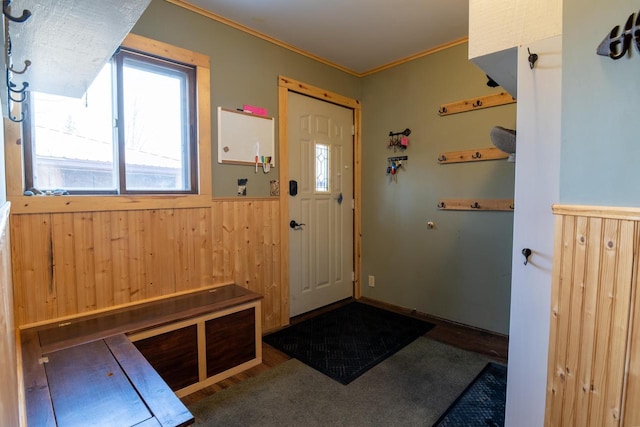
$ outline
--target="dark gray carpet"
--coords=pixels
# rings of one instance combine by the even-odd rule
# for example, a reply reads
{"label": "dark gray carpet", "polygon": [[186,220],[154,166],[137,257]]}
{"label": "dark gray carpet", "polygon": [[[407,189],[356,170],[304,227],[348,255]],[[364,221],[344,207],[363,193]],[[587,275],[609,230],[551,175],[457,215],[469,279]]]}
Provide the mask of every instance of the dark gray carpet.
{"label": "dark gray carpet", "polygon": [[432,329],[434,325],[430,323],[362,303],[354,302],[294,325],[264,337],[264,341],[272,346],[297,359],[341,383],[346,385],[405,346]]}
{"label": "dark gray carpet", "polygon": [[342,385],[295,359],[290,360],[262,374],[193,404],[189,408],[196,418],[196,426],[303,426],[431,426],[487,364],[487,359],[480,355],[455,348],[424,337],[420,337],[346,386]]}

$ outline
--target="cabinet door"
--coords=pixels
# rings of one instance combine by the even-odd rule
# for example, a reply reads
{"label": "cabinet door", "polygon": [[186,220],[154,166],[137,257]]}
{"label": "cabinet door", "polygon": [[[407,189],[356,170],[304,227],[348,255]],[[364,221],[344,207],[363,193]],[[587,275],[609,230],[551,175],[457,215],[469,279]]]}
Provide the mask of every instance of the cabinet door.
{"label": "cabinet door", "polygon": [[133,343],[174,392],[199,381],[198,358],[197,324],[192,325],[136,341]]}
{"label": "cabinet door", "polygon": [[205,321],[207,378],[215,375],[256,358],[256,329],[255,307]]}

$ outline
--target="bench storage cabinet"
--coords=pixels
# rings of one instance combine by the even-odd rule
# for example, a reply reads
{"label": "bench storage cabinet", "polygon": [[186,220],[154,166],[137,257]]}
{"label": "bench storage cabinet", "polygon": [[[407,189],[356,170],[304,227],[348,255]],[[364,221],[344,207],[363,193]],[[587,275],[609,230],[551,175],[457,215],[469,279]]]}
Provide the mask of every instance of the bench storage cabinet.
{"label": "bench storage cabinet", "polygon": [[111,425],[116,418],[119,425],[184,426],[193,423],[193,417],[178,398],[259,364],[262,360],[261,333],[261,295],[236,285],[225,285],[129,306],[22,329],[20,333],[21,341],[25,405],[28,425],[39,426],[77,425],[79,420],[92,420]]}
{"label": "bench storage cabinet", "polygon": [[192,318],[181,322],[130,334],[129,338],[176,394],[181,397],[243,371],[261,363],[261,346],[260,309],[259,300],[217,312]]}

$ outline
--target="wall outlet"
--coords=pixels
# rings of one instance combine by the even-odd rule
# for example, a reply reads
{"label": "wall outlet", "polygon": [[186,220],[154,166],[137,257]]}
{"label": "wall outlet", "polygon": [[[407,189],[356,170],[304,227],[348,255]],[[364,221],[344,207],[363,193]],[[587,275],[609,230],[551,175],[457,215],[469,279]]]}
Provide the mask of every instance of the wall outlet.
{"label": "wall outlet", "polygon": [[371,287],[375,287],[375,276],[371,275],[369,275],[368,278],[368,286]]}

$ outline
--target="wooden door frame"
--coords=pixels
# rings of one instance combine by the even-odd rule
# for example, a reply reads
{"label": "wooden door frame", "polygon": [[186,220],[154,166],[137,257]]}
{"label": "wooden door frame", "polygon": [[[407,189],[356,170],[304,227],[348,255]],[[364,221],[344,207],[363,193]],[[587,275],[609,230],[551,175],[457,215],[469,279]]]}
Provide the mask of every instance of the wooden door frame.
{"label": "wooden door frame", "polygon": [[359,101],[306,84],[284,76],[278,76],[278,105],[279,159],[280,165],[279,169],[280,191],[279,205],[280,209],[280,217],[281,278],[281,326],[289,325],[290,300],[289,255],[289,198],[288,189],[289,173],[288,110],[288,95],[290,91],[348,108],[353,110],[354,138],[353,156],[354,192],[354,234],[353,238],[354,283],[353,296],[358,300],[361,296],[361,106]]}

